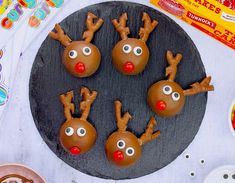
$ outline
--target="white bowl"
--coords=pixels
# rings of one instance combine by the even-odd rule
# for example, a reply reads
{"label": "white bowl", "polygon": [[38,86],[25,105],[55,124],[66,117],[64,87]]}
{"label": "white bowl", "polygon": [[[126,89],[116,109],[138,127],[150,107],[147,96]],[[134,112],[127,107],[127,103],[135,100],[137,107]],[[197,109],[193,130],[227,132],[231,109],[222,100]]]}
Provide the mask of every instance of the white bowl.
{"label": "white bowl", "polygon": [[[231,176],[234,176],[235,174],[235,166],[227,165],[229,166],[222,166],[215,169],[211,171],[203,182],[204,183],[234,183],[235,181],[235,179]],[[223,177],[226,173],[227,177],[226,179]]]}

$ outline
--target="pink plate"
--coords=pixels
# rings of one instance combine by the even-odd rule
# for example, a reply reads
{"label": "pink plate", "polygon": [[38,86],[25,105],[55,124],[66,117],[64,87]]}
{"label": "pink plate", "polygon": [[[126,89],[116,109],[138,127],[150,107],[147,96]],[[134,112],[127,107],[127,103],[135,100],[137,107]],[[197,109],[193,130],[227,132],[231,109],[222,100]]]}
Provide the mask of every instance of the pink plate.
{"label": "pink plate", "polygon": [[[14,174],[19,175],[33,181],[33,183],[46,183],[45,180],[36,173],[31,169],[19,164],[7,164],[3,165],[0,165],[0,181],[1,179],[1,178],[6,176],[9,175]],[[9,182],[7,181],[6,181],[7,183]],[[19,182],[21,182],[20,180]],[[2,183],[1,181],[0,183]]]}

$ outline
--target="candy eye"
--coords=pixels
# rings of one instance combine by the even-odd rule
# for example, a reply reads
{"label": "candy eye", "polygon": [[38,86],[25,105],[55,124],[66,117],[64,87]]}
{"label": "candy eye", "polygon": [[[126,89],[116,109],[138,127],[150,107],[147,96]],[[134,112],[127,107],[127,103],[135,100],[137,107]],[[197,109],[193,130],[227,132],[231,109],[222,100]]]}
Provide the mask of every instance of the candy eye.
{"label": "candy eye", "polygon": [[172,94],[172,98],[174,101],[178,101],[180,98],[180,94],[177,92],[173,92]]}
{"label": "candy eye", "polygon": [[84,47],[82,51],[84,52],[82,53],[86,56],[89,56],[91,53],[91,48],[89,47]]}
{"label": "candy eye", "polygon": [[130,53],[132,49],[132,48],[129,44],[125,44],[123,47],[123,52],[126,53]]}
{"label": "candy eye", "polygon": [[77,133],[78,136],[82,137],[86,135],[86,129],[84,128],[78,128]]}
{"label": "candy eye", "polygon": [[123,140],[119,140],[117,143],[117,146],[119,149],[123,149],[125,146],[125,142]]}
{"label": "candy eye", "polygon": [[167,95],[170,95],[172,92],[172,88],[168,85],[167,85],[163,87],[163,93]]}
{"label": "candy eye", "polygon": [[73,50],[72,49],[69,53],[69,57],[72,59],[75,59],[77,56],[77,51]]}
{"label": "candy eye", "polygon": [[191,177],[195,177],[196,175],[197,174],[193,171],[190,171],[190,175]]}
{"label": "candy eye", "polygon": [[134,53],[136,56],[140,56],[142,53],[142,48],[140,47],[135,47],[134,49]]}
{"label": "candy eye", "polygon": [[74,129],[71,127],[67,127],[65,131],[65,134],[68,136],[72,136],[74,133]]}
{"label": "candy eye", "polygon": [[126,149],[126,154],[129,156],[133,156],[135,152],[133,148],[131,147],[130,147]]}

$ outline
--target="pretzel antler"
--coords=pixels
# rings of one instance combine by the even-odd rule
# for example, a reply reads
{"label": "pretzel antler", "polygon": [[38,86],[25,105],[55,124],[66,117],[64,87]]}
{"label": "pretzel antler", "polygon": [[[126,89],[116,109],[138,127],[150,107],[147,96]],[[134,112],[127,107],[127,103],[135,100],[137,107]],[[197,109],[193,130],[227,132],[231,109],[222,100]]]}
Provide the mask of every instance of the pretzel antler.
{"label": "pretzel antler", "polygon": [[58,24],[56,24],[55,27],[56,32],[50,32],[49,35],[50,37],[56,40],[60,41],[63,46],[67,47],[72,41],[68,35],[64,34],[64,32],[60,25]]}
{"label": "pretzel antler", "polygon": [[127,126],[128,122],[131,118],[131,116],[127,111],[122,117],[121,114],[121,109],[122,105],[120,101],[115,101],[115,107],[116,121],[117,123],[118,131],[122,131],[122,132],[126,131]]}
{"label": "pretzel antler", "polygon": [[127,14],[128,13],[123,13],[119,18],[119,20],[116,19],[112,20],[112,22],[114,26],[117,31],[118,32],[119,32],[121,39],[124,40],[128,39],[128,34],[130,34],[130,30],[129,27],[126,27],[126,23],[128,19]]}
{"label": "pretzel antler", "polygon": [[196,94],[209,91],[213,91],[214,90],[214,86],[212,85],[210,85],[211,80],[211,76],[209,76],[205,78],[200,82],[201,83],[197,82],[191,85],[192,88],[188,89],[183,91],[185,96],[195,95]]}
{"label": "pretzel antler", "polygon": [[90,112],[91,104],[93,103],[97,96],[97,92],[96,91],[92,91],[92,92],[87,88],[86,87],[82,87],[80,93],[82,97],[83,95],[83,101],[80,102],[80,109],[82,113],[82,117],[81,115],[80,119],[87,120],[88,117]]}
{"label": "pretzel antler", "polygon": [[144,11],[142,18],[143,23],[144,21],[144,27],[141,27],[139,33],[140,39],[145,42],[148,40],[149,35],[154,29],[158,24],[159,23],[155,20],[151,21],[151,19],[147,13],[145,12]]}
{"label": "pretzel antler", "polygon": [[170,66],[169,65],[166,69],[166,76],[168,76],[169,74],[169,76],[168,80],[170,81],[174,81],[176,76],[177,70],[177,66],[181,60],[182,58],[182,54],[179,53],[178,52],[174,58],[173,52],[168,50],[166,56],[168,63]]}
{"label": "pretzel antler", "polygon": [[141,146],[146,143],[155,139],[160,136],[161,132],[159,130],[153,133],[154,128],[156,124],[156,121],[154,117],[151,117],[151,118],[146,129],[144,134],[141,134],[143,135],[139,138],[138,139],[139,143]]}
{"label": "pretzel antler", "polygon": [[102,21],[104,20],[100,18],[95,22],[97,23],[94,23],[94,19],[98,19],[96,18],[98,17],[93,14],[89,12],[87,16],[86,24],[87,28],[87,29],[83,34],[83,40],[84,38],[86,42],[91,42],[91,41],[93,37],[95,32],[101,27],[104,21]]}
{"label": "pretzel antler", "polygon": [[72,104],[72,100],[74,96],[74,95],[73,91],[69,91],[71,92],[68,92],[65,94],[60,95],[60,102],[63,104],[64,108],[64,115],[66,119],[66,121],[68,121],[72,119],[73,118],[71,114],[72,113],[73,115],[75,108],[73,102]]}

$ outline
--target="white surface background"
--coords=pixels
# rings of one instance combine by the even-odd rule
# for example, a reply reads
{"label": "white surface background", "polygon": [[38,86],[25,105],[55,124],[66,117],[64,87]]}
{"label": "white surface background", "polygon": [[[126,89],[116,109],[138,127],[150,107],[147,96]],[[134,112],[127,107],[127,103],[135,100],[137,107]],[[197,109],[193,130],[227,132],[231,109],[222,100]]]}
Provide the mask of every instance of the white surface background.
{"label": "white surface background", "polygon": [[[135,182],[139,183],[144,181],[146,183],[154,182],[165,183],[201,183],[212,169],[228,164],[235,165],[235,138],[230,131],[228,123],[228,112],[232,101],[235,97],[235,51],[225,46],[170,15],[168,14],[174,20],[187,32],[194,42],[200,53],[206,69],[207,74],[213,76],[212,82],[216,88],[215,92],[208,93],[208,100],[206,113],[200,129],[195,139],[181,156],[180,156],[168,166],[155,173],[136,179],[122,181],[104,180],[86,175],[72,168],[59,159],[47,146],[39,135],[33,120],[30,109],[28,95],[28,87],[31,68],[38,49],[50,30],[52,29],[55,23],[59,22],[73,12],[78,10],[94,1],[90,0],[83,2],[75,0],[70,0],[60,12],[56,14],[52,21],[42,22],[45,29],[37,35],[30,46],[25,45],[25,40],[34,35],[26,33],[30,31],[26,23],[21,28],[7,45],[6,50],[7,58],[12,59],[13,65],[12,67],[17,69],[16,72],[12,72],[12,80],[14,82],[10,91],[10,99],[0,123],[0,164],[7,163],[22,163],[32,168],[47,180],[48,183],[75,183],[112,182],[126,182],[130,183]],[[142,0],[137,2],[150,5],[147,0]],[[205,159],[205,165],[200,165],[200,159]],[[195,172],[195,177],[190,177],[190,170]],[[19,56],[22,48],[28,48],[23,51],[22,57]],[[189,159],[184,158],[185,153],[190,155]],[[95,1],[97,3],[102,1]]]}

